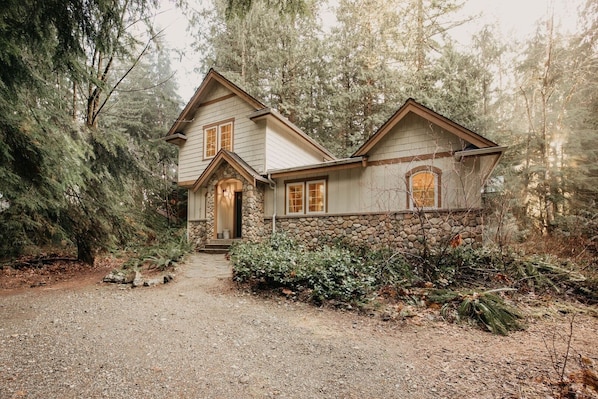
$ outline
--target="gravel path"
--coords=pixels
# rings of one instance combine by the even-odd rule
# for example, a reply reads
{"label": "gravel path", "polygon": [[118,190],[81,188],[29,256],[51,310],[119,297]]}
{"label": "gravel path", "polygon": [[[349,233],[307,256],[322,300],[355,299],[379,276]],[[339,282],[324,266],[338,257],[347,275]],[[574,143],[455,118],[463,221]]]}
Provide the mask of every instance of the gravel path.
{"label": "gravel path", "polygon": [[[221,256],[197,254],[179,270],[175,282],[163,286],[134,289],[98,283],[71,287],[51,287],[32,289],[0,297],[0,398],[403,398],[507,398],[538,394],[537,378],[550,372],[551,366],[543,354],[537,327],[530,326],[530,331],[501,338],[470,328],[432,321],[401,323],[386,323],[369,317],[317,308],[283,299],[262,299],[234,289],[230,281],[230,267]],[[583,348],[587,343],[583,339],[573,344]],[[587,334],[596,334],[595,324]]]}

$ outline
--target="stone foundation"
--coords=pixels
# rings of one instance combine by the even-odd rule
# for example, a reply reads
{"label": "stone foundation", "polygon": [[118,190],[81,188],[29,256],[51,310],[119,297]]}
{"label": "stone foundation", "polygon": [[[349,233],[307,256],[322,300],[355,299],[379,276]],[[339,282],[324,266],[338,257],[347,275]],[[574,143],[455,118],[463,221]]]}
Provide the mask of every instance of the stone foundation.
{"label": "stone foundation", "polygon": [[[439,247],[450,244],[452,239],[459,235],[461,244],[468,244],[476,247],[481,244],[483,233],[482,210],[453,210],[427,212],[421,215],[411,211],[377,214],[351,215],[283,216],[276,218],[276,231],[283,231],[309,246],[313,246],[322,240],[327,240],[339,237],[375,248],[390,247],[411,252],[417,252],[423,248],[424,242],[428,242],[430,248]],[[272,218],[265,218],[266,223],[271,223]]]}
{"label": "stone foundation", "polygon": [[[428,212],[420,215],[411,211],[378,214],[344,215],[285,216],[276,218],[276,231],[283,231],[309,247],[313,247],[319,243],[339,237],[356,243],[365,244],[373,248],[389,247],[409,252],[416,253],[422,249],[425,241],[431,249],[449,245],[451,240],[459,235],[461,244],[476,247],[480,246],[483,238],[483,219],[481,210],[453,210]],[[246,217],[243,226],[243,239],[251,241],[257,241],[271,234],[271,230],[272,218],[255,218],[260,213]],[[203,248],[210,237],[209,232],[212,224],[205,220],[188,222],[189,239],[196,249]]]}

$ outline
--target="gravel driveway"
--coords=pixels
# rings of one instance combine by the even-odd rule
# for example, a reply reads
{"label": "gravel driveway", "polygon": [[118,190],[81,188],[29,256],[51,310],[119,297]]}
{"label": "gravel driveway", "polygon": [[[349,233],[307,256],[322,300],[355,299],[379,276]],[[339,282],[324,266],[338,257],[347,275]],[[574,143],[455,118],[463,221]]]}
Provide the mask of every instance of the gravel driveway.
{"label": "gravel driveway", "polygon": [[517,333],[505,338],[492,336],[474,329],[433,321],[402,323],[387,323],[370,317],[317,308],[283,299],[262,299],[234,289],[230,280],[230,268],[220,255],[197,254],[181,267],[174,283],[151,288],[135,288],[97,283],[80,286],[38,288],[0,297],[0,398],[402,398],[504,398],[538,389],[532,382],[550,371],[550,365],[529,333]]}

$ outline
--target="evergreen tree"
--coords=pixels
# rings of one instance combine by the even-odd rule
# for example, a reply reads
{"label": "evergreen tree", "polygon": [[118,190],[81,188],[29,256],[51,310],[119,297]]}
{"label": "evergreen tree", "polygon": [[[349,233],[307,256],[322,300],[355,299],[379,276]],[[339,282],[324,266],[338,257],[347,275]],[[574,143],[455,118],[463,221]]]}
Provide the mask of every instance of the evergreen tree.
{"label": "evergreen tree", "polygon": [[[59,0],[39,3],[25,0],[20,2],[10,2],[0,10],[2,16],[0,50],[6,56],[0,57],[0,172],[8,178],[0,180],[0,252],[3,256],[17,254],[30,246],[40,246],[63,241],[75,245],[79,259],[92,264],[96,250],[131,238],[139,224],[130,217],[136,204],[133,198],[134,189],[143,186],[137,179],[147,171],[154,161],[144,143],[147,137],[120,126],[119,121],[99,118],[110,106],[110,98],[118,85],[149,47],[139,48],[136,36],[140,31],[126,30],[129,19],[145,21],[156,3],[152,1],[97,0],[93,1]],[[170,123],[167,110],[159,122],[162,129]],[[161,115],[159,110],[145,111],[146,114]],[[151,135],[155,135],[159,128],[154,125]],[[123,70],[116,70],[115,65],[126,66]],[[163,153],[163,158],[170,164],[169,156]],[[152,37],[152,26],[147,26]],[[172,90],[167,95],[174,99]]]}
{"label": "evergreen tree", "polygon": [[329,42],[330,53],[333,58],[331,63],[333,91],[331,100],[331,113],[332,137],[330,141],[334,143],[336,152],[345,155],[351,154],[389,117],[403,98],[399,98],[401,82],[397,68],[396,45],[399,33],[397,29],[399,17],[395,2],[372,0],[364,1],[342,0],[337,11],[338,26],[332,30]]}

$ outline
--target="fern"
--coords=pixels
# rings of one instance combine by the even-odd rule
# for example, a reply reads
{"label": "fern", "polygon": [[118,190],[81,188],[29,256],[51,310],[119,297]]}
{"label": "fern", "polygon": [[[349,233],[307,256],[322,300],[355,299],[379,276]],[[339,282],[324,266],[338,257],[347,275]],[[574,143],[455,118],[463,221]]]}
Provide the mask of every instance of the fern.
{"label": "fern", "polygon": [[519,312],[505,303],[502,298],[496,295],[491,290],[483,293],[474,293],[463,297],[457,309],[460,317],[464,317],[472,320],[485,327],[494,334],[507,335],[509,331],[522,330],[523,326],[519,323],[523,316]]}

